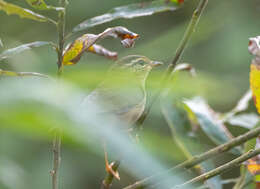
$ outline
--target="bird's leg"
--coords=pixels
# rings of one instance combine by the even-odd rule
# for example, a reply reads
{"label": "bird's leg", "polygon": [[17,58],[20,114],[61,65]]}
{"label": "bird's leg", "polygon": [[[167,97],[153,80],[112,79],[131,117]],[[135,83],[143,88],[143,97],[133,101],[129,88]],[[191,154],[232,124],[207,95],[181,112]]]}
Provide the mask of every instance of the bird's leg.
{"label": "bird's leg", "polygon": [[113,175],[116,179],[120,180],[120,177],[118,171],[113,169],[115,162],[109,163],[106,149],[105,144],[104,145],[104,150],[105,162],[105,166],[107,173]]}

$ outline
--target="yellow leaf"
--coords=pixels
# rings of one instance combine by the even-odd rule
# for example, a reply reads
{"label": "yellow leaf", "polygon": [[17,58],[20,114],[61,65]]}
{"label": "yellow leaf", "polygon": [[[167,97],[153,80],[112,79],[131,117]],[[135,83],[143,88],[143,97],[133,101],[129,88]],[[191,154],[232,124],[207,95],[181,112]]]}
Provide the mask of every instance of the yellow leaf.
{"label": "yellow leaf", "polygon": [[26,0],[27,3],[32,7],[36,9],[43,10],[53,10],[60,11],[65,9],[61,7],[54,7],[46,4],[44,0]]}
{"label": "yellow leaf", "polygon": [[253,95],[254,102],[257,110],[259,114],[260,112],[260,65],[253,63],[252,63],[250,67],[250,87],[252,91]]}
{"label": "yellow leaf", "polygon": [[77,39],[69,46],[68,45],[68,49],[65,49],[65,52],[63,56],[63,65],[71,65],[77,63],[80,58],[81,55],[84,51],[84,47],[86,46],[87,42],[87,38],[84,34],[83,36]]}

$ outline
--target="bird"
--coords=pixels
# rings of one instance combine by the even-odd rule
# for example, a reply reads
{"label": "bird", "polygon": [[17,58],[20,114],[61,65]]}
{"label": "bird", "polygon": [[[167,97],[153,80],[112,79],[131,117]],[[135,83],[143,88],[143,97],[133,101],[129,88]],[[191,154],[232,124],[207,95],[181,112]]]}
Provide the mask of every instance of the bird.
{"label": "bird", "polygon": [[[163,63],[158,61],[154,61],[144,56],[140,55],[129,55],[118,60],[111,66],[103,80],[89,95],[85,97],[82,103],[83,107],[101,106],[95,113],[100,115],[105,114],[111,114],[115,116],[120,120],[124,121],[128,125],[133,126],[136,122],[141,116],[144,111],[147,97],[147,93],[145,87],[146,80],[151,70],[155,67],[162,65]],[[112,167],[112,163],[109,165],[106,150],[105,152],[105,159],[106,171],[112,174],[115,178],[119,179],[119,175],[113,171]]]}

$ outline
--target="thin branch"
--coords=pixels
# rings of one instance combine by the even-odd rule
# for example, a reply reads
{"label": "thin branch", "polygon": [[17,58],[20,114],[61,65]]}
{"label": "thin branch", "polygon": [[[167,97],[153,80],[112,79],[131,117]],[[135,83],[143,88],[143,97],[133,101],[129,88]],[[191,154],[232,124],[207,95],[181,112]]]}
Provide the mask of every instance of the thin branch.
{"label": "thin branch", "polygon": [[260,127],[258,127],[246,133],[235,138],[224,144],[218,146],[200,155],[194,156],[192,159],[185,161],[182,163],[165,171],[165,172],[154,175],[146,178],[124,188],[125,189],[135,189],[142,186],[148,185],[155,182],[160,181],[167,175],[172,172],[186,168],[187,169],[192,167],[210,158],[215,157],[220,154],[229,150],[236,146],[238,146],[253,138],[257,137],[260,133]]}
{"label": "thin branch", "polygon": [[191,37],[191,36],[195,30],[195,29],[206,6],[208,2],[208,0],[200,0],[199,4],[195,11],[194,11],[190,22],[187,28],[183,38],[178,47],[176,51],[175,57],[169,66],[168,66],[166,74],[168,78],[169,78],[173,71],[178,61],[181,57]]}
{"label": "thin branch", "polygon": [[[59,0],[59,2],[60,6],[64,8],[64,10],[59,11],[59,19],[57,25],[57,30],[59,39],[59,43],[57,48],[58,60],[57,65],[58,63],[58,73],[57,71],[58,76],[60,76],[62,72],[63,67],[62,66],[63,53],[64,43],[65,23],[65,14],[67,2],[66,0]],[[61,145],[62,135],[61,131],[55,131],[55,135],[53,141],[53,170],[51,171],[52,181],[52,189],[58,189],[59,180],[59,176],[58,173],[60,165],[61,159]]]}
{"label": "thin branch", "polygon": [[[103,181],[101,187],[101,189],[109,189],[111,187],[114,176],[112,173],[108,172],[107,175]],[[115,161],[113,165],[112,166],[113,171],[114,171],[116,172],[120,164],[120,161]]]}
{"label": "thin branch", "polygon": [[208,0],[200,0],[198,6],[193,13],[191,20],[180,43],[181,44],[179,44],[172,62],[169,64],[163,77],[162,82],[158,91],[154,96],[153,99],[149,105],[144,112],[140,119],[138,120],[137,125],[141,126],[149,113],[153,104],[160,96],[164,90],[167,85],[167,83],[171,80],[174,69],[181,57],[191,37],[191,36],[194,32],[202,14],[208,2]]}
{"label": "thin branch", "polygon": [[250,150],[250,151],[231,161],[221,166],[206,173],[192,179],[180,185],[175,186],[174,188],[181,188],[189,186],[192,184],[203,181],[207,180],[217,175],[221,174],[226,171],[230,169],[232,169],[238,166],[245,161],[259,154],[260,154],[260,148],[255,150]]}
{"label": "thin branch", "polygon": [[61,132],[59,131],[55,131],[55,135],[53,141],[53,168],[51,172],[52,180],[52,189],[58,189],[58,180],[59,180],[58,176],[58,172],[60,165],[61,157],[60,152],[61,154]]}

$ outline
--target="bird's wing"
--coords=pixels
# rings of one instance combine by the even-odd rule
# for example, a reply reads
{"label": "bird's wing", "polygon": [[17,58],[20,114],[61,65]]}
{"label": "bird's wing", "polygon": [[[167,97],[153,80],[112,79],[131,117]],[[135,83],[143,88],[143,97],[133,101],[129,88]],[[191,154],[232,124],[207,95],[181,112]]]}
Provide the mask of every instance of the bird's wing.
{"label": "bird's wing", "polygon": [[115,114],[121,117],[128,117],[128,113],[132,112],[133,115],[133,110],[138,111],[137,116],[136,114],[137,118],[141,112],[142,113],[145,103],[145,99],[146,99],[144,90],[140,87],[126,88],[122,87],[109,87],[101,85],[97,88],[86,97],[83,102],[83,106],[87,108],[88,107],[92,108],[90,107],[93,105],[97,105],[100,107],[97,113],[99,114],[104,113],[110,113]]}

